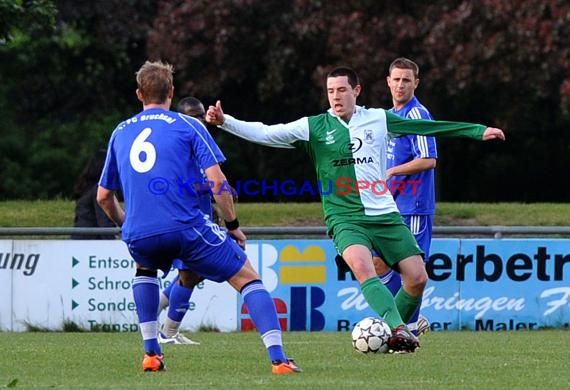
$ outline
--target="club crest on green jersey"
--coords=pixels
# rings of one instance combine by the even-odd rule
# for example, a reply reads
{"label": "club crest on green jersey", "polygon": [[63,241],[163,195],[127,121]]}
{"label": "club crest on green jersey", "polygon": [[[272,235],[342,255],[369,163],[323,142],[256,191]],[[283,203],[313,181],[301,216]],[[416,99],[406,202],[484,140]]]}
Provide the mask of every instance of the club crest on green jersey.
{"label": "club crest on green jersey", "polygon": [[374,142],[373,131],[372,129],[365,129],[364,132],[364,142],[371,144]]}

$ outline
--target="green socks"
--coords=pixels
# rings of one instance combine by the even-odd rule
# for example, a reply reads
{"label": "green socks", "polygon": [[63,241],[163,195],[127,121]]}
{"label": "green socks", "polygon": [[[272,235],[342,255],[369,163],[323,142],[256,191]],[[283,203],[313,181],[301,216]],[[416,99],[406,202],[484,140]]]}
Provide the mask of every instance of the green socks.
{"label": "green socks", "polygon": [[413,297],[406,292],[402,286],[398,292],[395,297],[395,303],[401,316],[402,320],[407,324],[421,304],[422,300],[421,296],[417,297]]}
{"label": "green socks", "polygon": [[[391,329],[393,329],[404,323],[391,293],[376,276],[367,280],[361,284],[361,290],[363,295],[370,307],[384,319]],[[413,314],[413,310],[410,314]]]}

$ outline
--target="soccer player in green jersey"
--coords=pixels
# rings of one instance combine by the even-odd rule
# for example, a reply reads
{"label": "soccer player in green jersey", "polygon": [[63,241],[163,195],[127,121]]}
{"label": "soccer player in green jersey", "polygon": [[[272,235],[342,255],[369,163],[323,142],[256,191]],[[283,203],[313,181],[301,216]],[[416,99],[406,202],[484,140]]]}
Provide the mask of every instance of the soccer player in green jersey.
{"label": "soccer player in green jersey", "polygon": [[[362,88],[355,70],[340,66],[327,74],[326,87],[330,109],[325,113],[300,119],[286,124],[267,125],[259,122],[244,122],[224,113],[220,101],[207,110],[206,121],[242,138],[268,146],[299,149],[308,153],[316,169],[317,177],[323,188],[322,202],[327,230],[337,249],[353,272],[370,307],[386,321],[392,330],[389,346],[394,352],[414,352],[420,343],[405,324],[419,307],[424,289],[428,278],[422,258],[423,254],[401,216],[386,183],[386,148],[389,137],[411,134],[417,134],[447,137],[467,137],[480,140],[505,139],[503,130],[470,123],[418,120],[407,120],[380,108],[365,108],[355,104]],[[403,285],[394,298],[378,278],[372,260],[371,250],[375,250],[387,264],[401,274]]]}

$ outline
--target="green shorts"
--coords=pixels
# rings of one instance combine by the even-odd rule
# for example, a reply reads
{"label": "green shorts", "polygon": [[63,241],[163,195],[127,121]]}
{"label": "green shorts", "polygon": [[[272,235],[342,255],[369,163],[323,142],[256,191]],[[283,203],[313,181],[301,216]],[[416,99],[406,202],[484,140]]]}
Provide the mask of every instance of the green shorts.
{"label": "green shorts", "polygon": [[358,244],[365,246],[371,250],[374,249],[385,262],[392,268],[400,261],[414,255],[424,255],[412,234],[399,213],[390,213],[385,215],[354,219],[344,219],[335,221],[331,227],[333,241],[338,252],[342,254],[347,247],[351,245]]}

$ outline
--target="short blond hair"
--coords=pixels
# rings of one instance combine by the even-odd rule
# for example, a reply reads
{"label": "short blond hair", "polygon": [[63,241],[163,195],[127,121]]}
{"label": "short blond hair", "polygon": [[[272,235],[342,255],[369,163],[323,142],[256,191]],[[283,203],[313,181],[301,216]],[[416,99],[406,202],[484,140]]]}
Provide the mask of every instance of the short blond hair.
{"label": "short blond hair", "polygon": [[173,88],[173,75],[174,71],[172,65],[161,61],[146,61],[136,73],[137,87],[142,95],[144,104],[161,104],[166,102],[168,98],[170,90]]}

